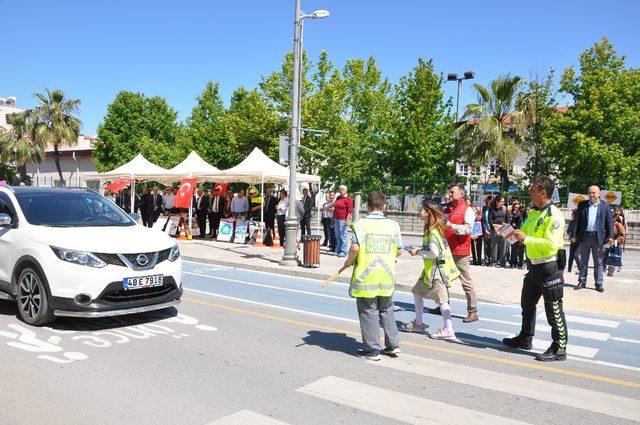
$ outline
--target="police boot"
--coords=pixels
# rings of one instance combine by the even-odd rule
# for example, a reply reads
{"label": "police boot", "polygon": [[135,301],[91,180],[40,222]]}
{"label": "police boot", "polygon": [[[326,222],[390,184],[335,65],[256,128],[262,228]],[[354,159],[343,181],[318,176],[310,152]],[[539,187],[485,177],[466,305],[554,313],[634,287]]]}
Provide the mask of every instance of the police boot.
{"label": "police boot", "polygon": [[504,338],[503,341],[504,344],[510,347],[515,348],[527,350],[532,350],[532,338],[528,337],[524,337],[520,335],[510,338]]}
{"label": "police boot", "polygon": [[552,361],[562,361],[566,360],[566,349],[560,349],[554,341],[549,348],[543,353],[538,354],[535,358],[536,360],[545,362]]}

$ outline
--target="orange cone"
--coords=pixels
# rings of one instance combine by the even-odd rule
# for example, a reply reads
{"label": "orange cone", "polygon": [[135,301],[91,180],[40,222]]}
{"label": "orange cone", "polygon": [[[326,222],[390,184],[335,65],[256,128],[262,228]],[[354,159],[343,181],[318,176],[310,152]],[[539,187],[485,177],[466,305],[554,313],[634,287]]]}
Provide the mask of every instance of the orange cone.
{"label": "orange cone", "polygon": [[279,232],[275,231],[274,233],[275,235],[273,239],[273,248],[279,248],[281,247],[279,237]]}
{"label": "orange cone", "polygon": [[264,246],[263,241],[263,236],[262,231],[263,230],[259,229],[256,234],[256,240],[254,246],[256,247],[260,247]]}

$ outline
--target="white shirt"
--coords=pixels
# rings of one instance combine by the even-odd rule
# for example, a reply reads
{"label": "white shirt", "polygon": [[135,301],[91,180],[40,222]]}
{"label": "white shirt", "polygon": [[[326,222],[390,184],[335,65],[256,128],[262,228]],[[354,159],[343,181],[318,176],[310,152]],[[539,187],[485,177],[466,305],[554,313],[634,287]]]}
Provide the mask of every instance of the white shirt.
{"label": "white shirt", "polygon": [[333,201],[328,201],[328,200],[324,203],[323,208],[324,206],[328,206],[328,207],[325,211],[324,207],[322,213],[323,218],[332,218],[333,216],[333,211],[331,208]]}
{"label": "white shirt", "polygon": [[221,195],[214,195],[212,200],[211,201],[211,209],[213,213],[218,213],[219,211],[219,202]]}
{"label": "white shirt", "polygon": [[475,222],[476,214],[472,208],[468,207],[465,212],[464,219],[464,224],[451,224],[451,229],[456,235],[460,235],[471,234],[474,222]]}
{"label": "white shirt", "polygon": [[277,208],[277,215],[284,215],[287,213],[289,202],[288,198],[284,198],[279,201]]}
{"label": "white shirt", "polygon": [[175,196],[172,192],[171,194],[164,195],[163,198],[163,205],[166,210],[171,209],[173,208]]}

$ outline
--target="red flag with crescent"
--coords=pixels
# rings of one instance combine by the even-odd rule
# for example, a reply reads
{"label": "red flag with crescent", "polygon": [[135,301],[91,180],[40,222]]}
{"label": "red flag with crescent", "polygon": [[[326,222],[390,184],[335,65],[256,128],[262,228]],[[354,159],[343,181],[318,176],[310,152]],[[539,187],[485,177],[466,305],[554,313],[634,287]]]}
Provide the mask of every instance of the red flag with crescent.
{"label": "red flag with crescent", "polygon": [[183,178],[179,187],[178,192],[174,200],[174,208],[190,208],[190,202],[194,194],[197,183],[197,178]]}
{"label": "red flag with crescent", "polygon": [[227,188],[227,184],[225,183],[215,183],[213,186],[213,190],[219,189],[220,191],[220,195],[224,196],[226,193]]}
{"label": "red flag with crescent", "polygon": [[105,190],[106,189],[113,192],[117,192],[121,191],[124,187],[128,186],[133,180],[131,179],[122,179],[111,183],[105,186]]}

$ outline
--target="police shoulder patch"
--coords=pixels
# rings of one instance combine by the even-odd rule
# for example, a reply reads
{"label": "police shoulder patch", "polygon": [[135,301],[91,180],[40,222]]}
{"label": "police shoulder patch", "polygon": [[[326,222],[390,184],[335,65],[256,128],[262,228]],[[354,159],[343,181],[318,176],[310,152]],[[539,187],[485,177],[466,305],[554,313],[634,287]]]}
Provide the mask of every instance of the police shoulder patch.
{"label": "police shoulder patch", "polygon": [[560,228],[561,224],[560,220],[557,220],[553,222],[552,226],[554,230],[558,230]]}

